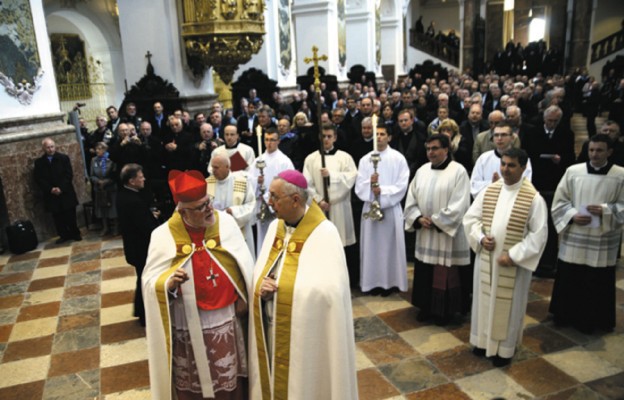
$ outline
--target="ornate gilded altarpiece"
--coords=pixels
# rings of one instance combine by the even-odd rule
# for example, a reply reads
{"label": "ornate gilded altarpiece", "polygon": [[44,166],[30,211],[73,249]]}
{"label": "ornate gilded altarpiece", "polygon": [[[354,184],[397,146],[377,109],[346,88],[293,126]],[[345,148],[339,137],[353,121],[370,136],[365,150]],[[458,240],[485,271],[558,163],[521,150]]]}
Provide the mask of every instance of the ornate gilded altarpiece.
{"label": "ornate gilded altarpiece", "polygon": [[11,0],[9,1],[0,1],[0,83],[8,94],[15,98],[22,104],[27,105],[31,103],[34,94],[40,87],[40,83],[43,73],[39,56],[33,20],[29,0]]}
{"label": "ornate gilded altarpiece", "polygon": [[51,34],[50,38],[56,82],[59,89],[59,97],[61,101],[71,101],[88,99],[92,97],[90,85],[89,73],[85,53],[85,44],[78,34]]}

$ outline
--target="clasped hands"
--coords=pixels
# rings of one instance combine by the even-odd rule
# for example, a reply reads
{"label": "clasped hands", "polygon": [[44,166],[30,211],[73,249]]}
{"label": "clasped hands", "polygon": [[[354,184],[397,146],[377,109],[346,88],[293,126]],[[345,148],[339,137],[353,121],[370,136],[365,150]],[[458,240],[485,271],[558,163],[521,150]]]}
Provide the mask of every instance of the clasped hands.
{"label": "clasped hands", "polygon": [[263,300],[267,301],[273,298],[274,294],[278,289],[274,274],[270,274],[269,276],[264,277],[260,289],[260,295]]}
{"label": "clasped hands", "polygon": [[574,223],[582,226],[590,224],[592,219],[592,215],[599,216],[602,216],[602,206],[598,205],[587,205],[586,209],[591,215],[589,215],[578,213],[572,217]]}
{"label": "clasped hands", "polygon": [[375,174],[372,174],[370,179],[371,185],[371,189],[373,193],[375,196],[379,196],[381,192],[380,186],[379,183],[379,177],[378,173],[373,173]]}
{"label": "clasped hands", "polygon": [[[503,251],[499,256],[496,261],[500,266],[509,267],[513,267],[517,265],[514,262],[510,257],[507,251]],[[496,241],[494,237],[489,235],[485,235],[481,240],[481,246],[486,250],[492,252],[496,247]]]}

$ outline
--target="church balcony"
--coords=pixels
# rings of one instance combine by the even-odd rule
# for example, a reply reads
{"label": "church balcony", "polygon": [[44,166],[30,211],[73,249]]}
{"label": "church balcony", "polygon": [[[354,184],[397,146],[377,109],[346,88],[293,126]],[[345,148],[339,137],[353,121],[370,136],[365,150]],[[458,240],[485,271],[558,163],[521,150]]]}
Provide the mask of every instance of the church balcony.
{"label": "church balcony", "polygon": [[624,29],[608,36],[595,43],[591,47],[591,63],[596,62],[617,52],[624,49]]}
{"label": "church balcony", "polygon": [[460,48],[458,47],[451,46],[427,35],[423,33],[417,33],[414,29],[410,29],[409,42],[410,46],[416,49],[426,53],[443,61],[455,67],[459,68],[459,52]]}

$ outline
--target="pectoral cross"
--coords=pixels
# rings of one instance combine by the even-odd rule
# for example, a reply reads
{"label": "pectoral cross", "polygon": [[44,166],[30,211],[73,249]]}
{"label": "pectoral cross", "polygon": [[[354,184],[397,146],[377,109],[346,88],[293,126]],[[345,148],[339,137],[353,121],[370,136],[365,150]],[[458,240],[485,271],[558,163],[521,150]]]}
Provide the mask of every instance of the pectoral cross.
{"label": "pectoral cross", "polygon": [[320,74],[318,66],[318,61],[327,61],[328,59],[327,55],[318,56],[318,51],[319,49],[315,46],[312,47],[313,56],[312,58],[308,57],[304,58],[304,62],[307,64],[313,62],[314,64],[314,84],[316,92],[320,93]]}
{"label": "pectoral cross", "polygon": [[211,281],[212,279],[213,287],[217,287],[216,278],[217,278],[221,275],[217,274],[214,274],[212,267],[210,269],[210,275],[209,275],[205,278],[209,281]]}

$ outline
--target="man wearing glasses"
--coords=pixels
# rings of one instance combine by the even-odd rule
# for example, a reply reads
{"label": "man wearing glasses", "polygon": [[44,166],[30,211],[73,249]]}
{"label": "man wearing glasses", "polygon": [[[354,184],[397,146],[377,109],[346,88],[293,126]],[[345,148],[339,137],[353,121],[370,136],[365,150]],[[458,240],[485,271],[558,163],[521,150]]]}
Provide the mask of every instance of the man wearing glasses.
{"label": "man wearing glasses", "polygon": [[269,190],[269,203],[279,218],[271,223],[254,270],[253,291],[250,311],[250,399],[304,399],[349,400],[358,399],[355,363],[355,346],[348,275],[340,236],[336,228],[324,215],[315,202],[308,206],[307,179],[299,172],[291,169],[282,172],[271,182]]}
{"label": "man wearing glasses", "polygon": [[146,265],[142,278],[146,315],[151,390],[154,398],[171,399],[175,390],[178,399],[211,398],[230,394],[233,398],[247,398],[246,388],[247,364],[244,335],[239,317],[247,313],[247,286],[250,281],[253,261],[237,223],[229,213],[213,210],[212,198],[207,192],[205,179],[199,171],[183,172],[174,170],[169,173],[169,184],[177,209],[167,223],[153,231]]}
{"label": "man wearing glasses", "polygon": [[[484,153],[478,158],[473,169],[471,177],[471,195],[475,198],[484,189],[490,184],[497,181],[501,178],[500,167],[501,156],[504,152],[512,147],[515,139],[511,126],[505,122],[502,122],[493,128],[493,140],[495,148]],[[532,172],[531,161],[529,160],[523,173],[523,177],[526,177],[530,182],[532,177]]]}

